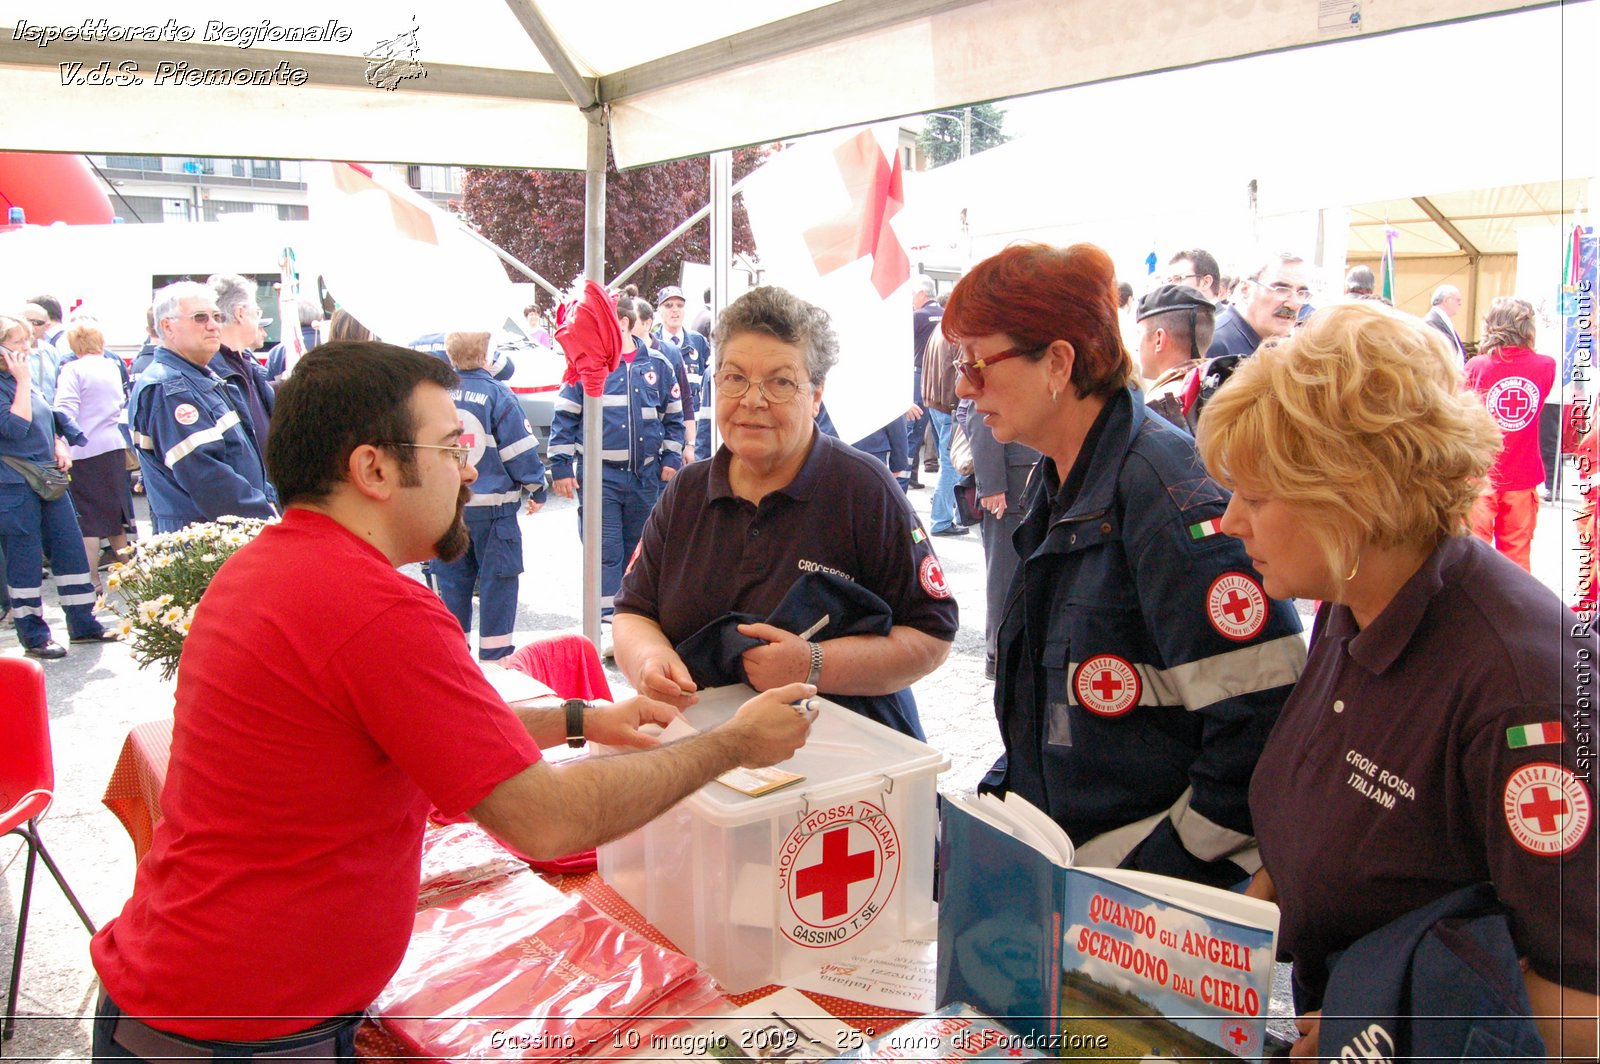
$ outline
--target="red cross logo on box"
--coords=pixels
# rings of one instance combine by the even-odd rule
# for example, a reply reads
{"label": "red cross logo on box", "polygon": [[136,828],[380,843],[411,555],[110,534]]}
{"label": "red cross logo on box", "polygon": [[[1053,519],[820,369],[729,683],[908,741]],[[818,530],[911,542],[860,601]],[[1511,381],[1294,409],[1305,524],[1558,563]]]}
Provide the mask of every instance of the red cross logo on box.
{"label": "red cross logo on box", "polygon": [[1211,584],[1206,597],[1207,618],[1217,632],[1230,640],[1239,641],[1249,640],[1261,632],[1267,620],[1267,599],[1259,584],[1247,574],[1230,572],[1220,576]]}
{"label": "red cross logo on box", "polygon": [[792,919],[785,920],[782,930],[788,939],[805,947],[822,948],[848,941],[864,931],[886,909],[897,883],[900,867],[900,843],[894,826],[883,808],[872,802],[852,801],[808,813],[780,846],[777,872]]}
{"label": "red cross logo on box", "polygon": [[1592,817],[1592,807],[1588,791],[1572,771],[1558,764],[1539,762],[1518,768],[1507,780],[1503,794],[1503,809],[1512,837],[1523,849],[1540,856],[1557,856],[1574,850],[1587,835]]}
{"label": "red cross logo on box", "polygon": [[1088,658],[1078,668],[1074,677],[1074,690],[1078,703],[1091,712],[1104,717],[1116,717],[1128,712],[1137,703],[1141,693],[1142,685],[1138,672],[1127,660],[1112,654],[1101,654]]}

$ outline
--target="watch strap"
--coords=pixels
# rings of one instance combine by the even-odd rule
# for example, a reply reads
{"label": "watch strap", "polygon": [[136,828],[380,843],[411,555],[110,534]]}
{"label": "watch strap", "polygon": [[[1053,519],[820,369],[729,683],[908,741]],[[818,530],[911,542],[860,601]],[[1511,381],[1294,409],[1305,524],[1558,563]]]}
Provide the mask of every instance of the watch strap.
{"label": "watch strap", "polygon": [[561,704],[565,714],[566,744],[572,748],[582,748],[586,742],[584,734],[584,711],[590,707],[590,703],[582,699],[568,699]]}
{"label": "watch strap", "polygon": [[815,641],[807,641],[810,655],[810,668],[805,682],[814,686],[819,682],[823,664],[823,653],[820,644]]}

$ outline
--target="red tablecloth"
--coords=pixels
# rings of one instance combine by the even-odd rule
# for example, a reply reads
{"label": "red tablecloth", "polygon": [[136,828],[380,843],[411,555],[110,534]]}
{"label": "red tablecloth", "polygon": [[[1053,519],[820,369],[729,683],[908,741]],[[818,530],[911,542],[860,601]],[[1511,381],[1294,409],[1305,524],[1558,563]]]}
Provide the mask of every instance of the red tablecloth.
{"label": "red tablecloth", "polygon": [[162,818],[160,799],[169,763],[173,722],[170,718],[136,725],[127,736],[102,799],[103,803],[121,822],[132,839],[137,859],[142,859],[151,847],[154,827]]}
{"label": "red tablecloth", "polygon": [[[141,859],[150,848],[154,827],[161,819],[160,797],[168,766],[173,722],[169,718],[134,726],[126,739],[102,800],[125,826]],[[588,874],[545,877],[564,892],[577,892],[617,922],[658,944],[674,949],[678,948],[594,872]],[[915,1014],[877,1007],[807,991],[805,995],[832,1015],[858,1028],[880,1034]],[[415,1061],[400,1043],[368,1020],[358,1032],[357,1049],[361,1057]],[[742,1007],[776,992],[781,986],[774,984],[727,997],[735,1004]]]}

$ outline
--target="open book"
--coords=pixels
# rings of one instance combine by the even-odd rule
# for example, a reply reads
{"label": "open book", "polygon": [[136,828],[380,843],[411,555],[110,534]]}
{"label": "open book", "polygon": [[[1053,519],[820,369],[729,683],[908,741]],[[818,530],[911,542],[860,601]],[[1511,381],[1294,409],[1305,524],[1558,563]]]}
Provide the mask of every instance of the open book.
{"label": "open book", "polygon": [[943,889],[939,912],[939,1005],[963,1000],[1023,1031],[1033,1031],[1050,1043],[1082,1043],[1087,1036],[1106,1035],[1105,1053],[1114,1056],[1256,1057],[1263,1047],[1279,918],[1277,906],[1239,894],[1169,877],[1120,869],[1072,867],[1073,845],[1054,820],[1016,795],[944,798],[939,863]]}

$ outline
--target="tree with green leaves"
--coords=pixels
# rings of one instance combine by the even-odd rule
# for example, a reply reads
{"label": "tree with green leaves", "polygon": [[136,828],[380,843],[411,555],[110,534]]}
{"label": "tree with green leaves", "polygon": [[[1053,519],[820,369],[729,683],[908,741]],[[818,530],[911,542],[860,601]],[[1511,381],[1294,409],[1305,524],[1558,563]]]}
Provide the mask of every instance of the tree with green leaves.
{"label": "tree with green leaves", "polygon": [[970,122],[970,154],[974,155],[1004,143],[1010,139],[1002,130],[1005,112],[991,104],[980,104],[967,108],[958,108],[924,115],[925,125],[918,139],[919,147],[929,161],[929,167],[934,168],[962,158],[963,122]]}
{"label": "tree with green leaves", "polygon": [[[462,215],[483,234],[559,286],[567,286],[583,270],[584,204],[584,173],[572,171],[469,168],[465,171]],[[631,264],[664,235],[705,204],[709,196],[709,159],[703,156],[621,171],[608,156],[604,273],[607,280]],[[686,232],[629,279],[650,300],[662,285],[679,283],[682,261],[709,262],[710,224],[708,218]],[[748,253],[755,247],[742,203],[736,197],[733,214],[733,251]],[[735,181],[756,167],[765,156],[764,148],[747,148],[734,151],[733,174]],[[527,280],[521,274],[507,270],[514,281]]]}

